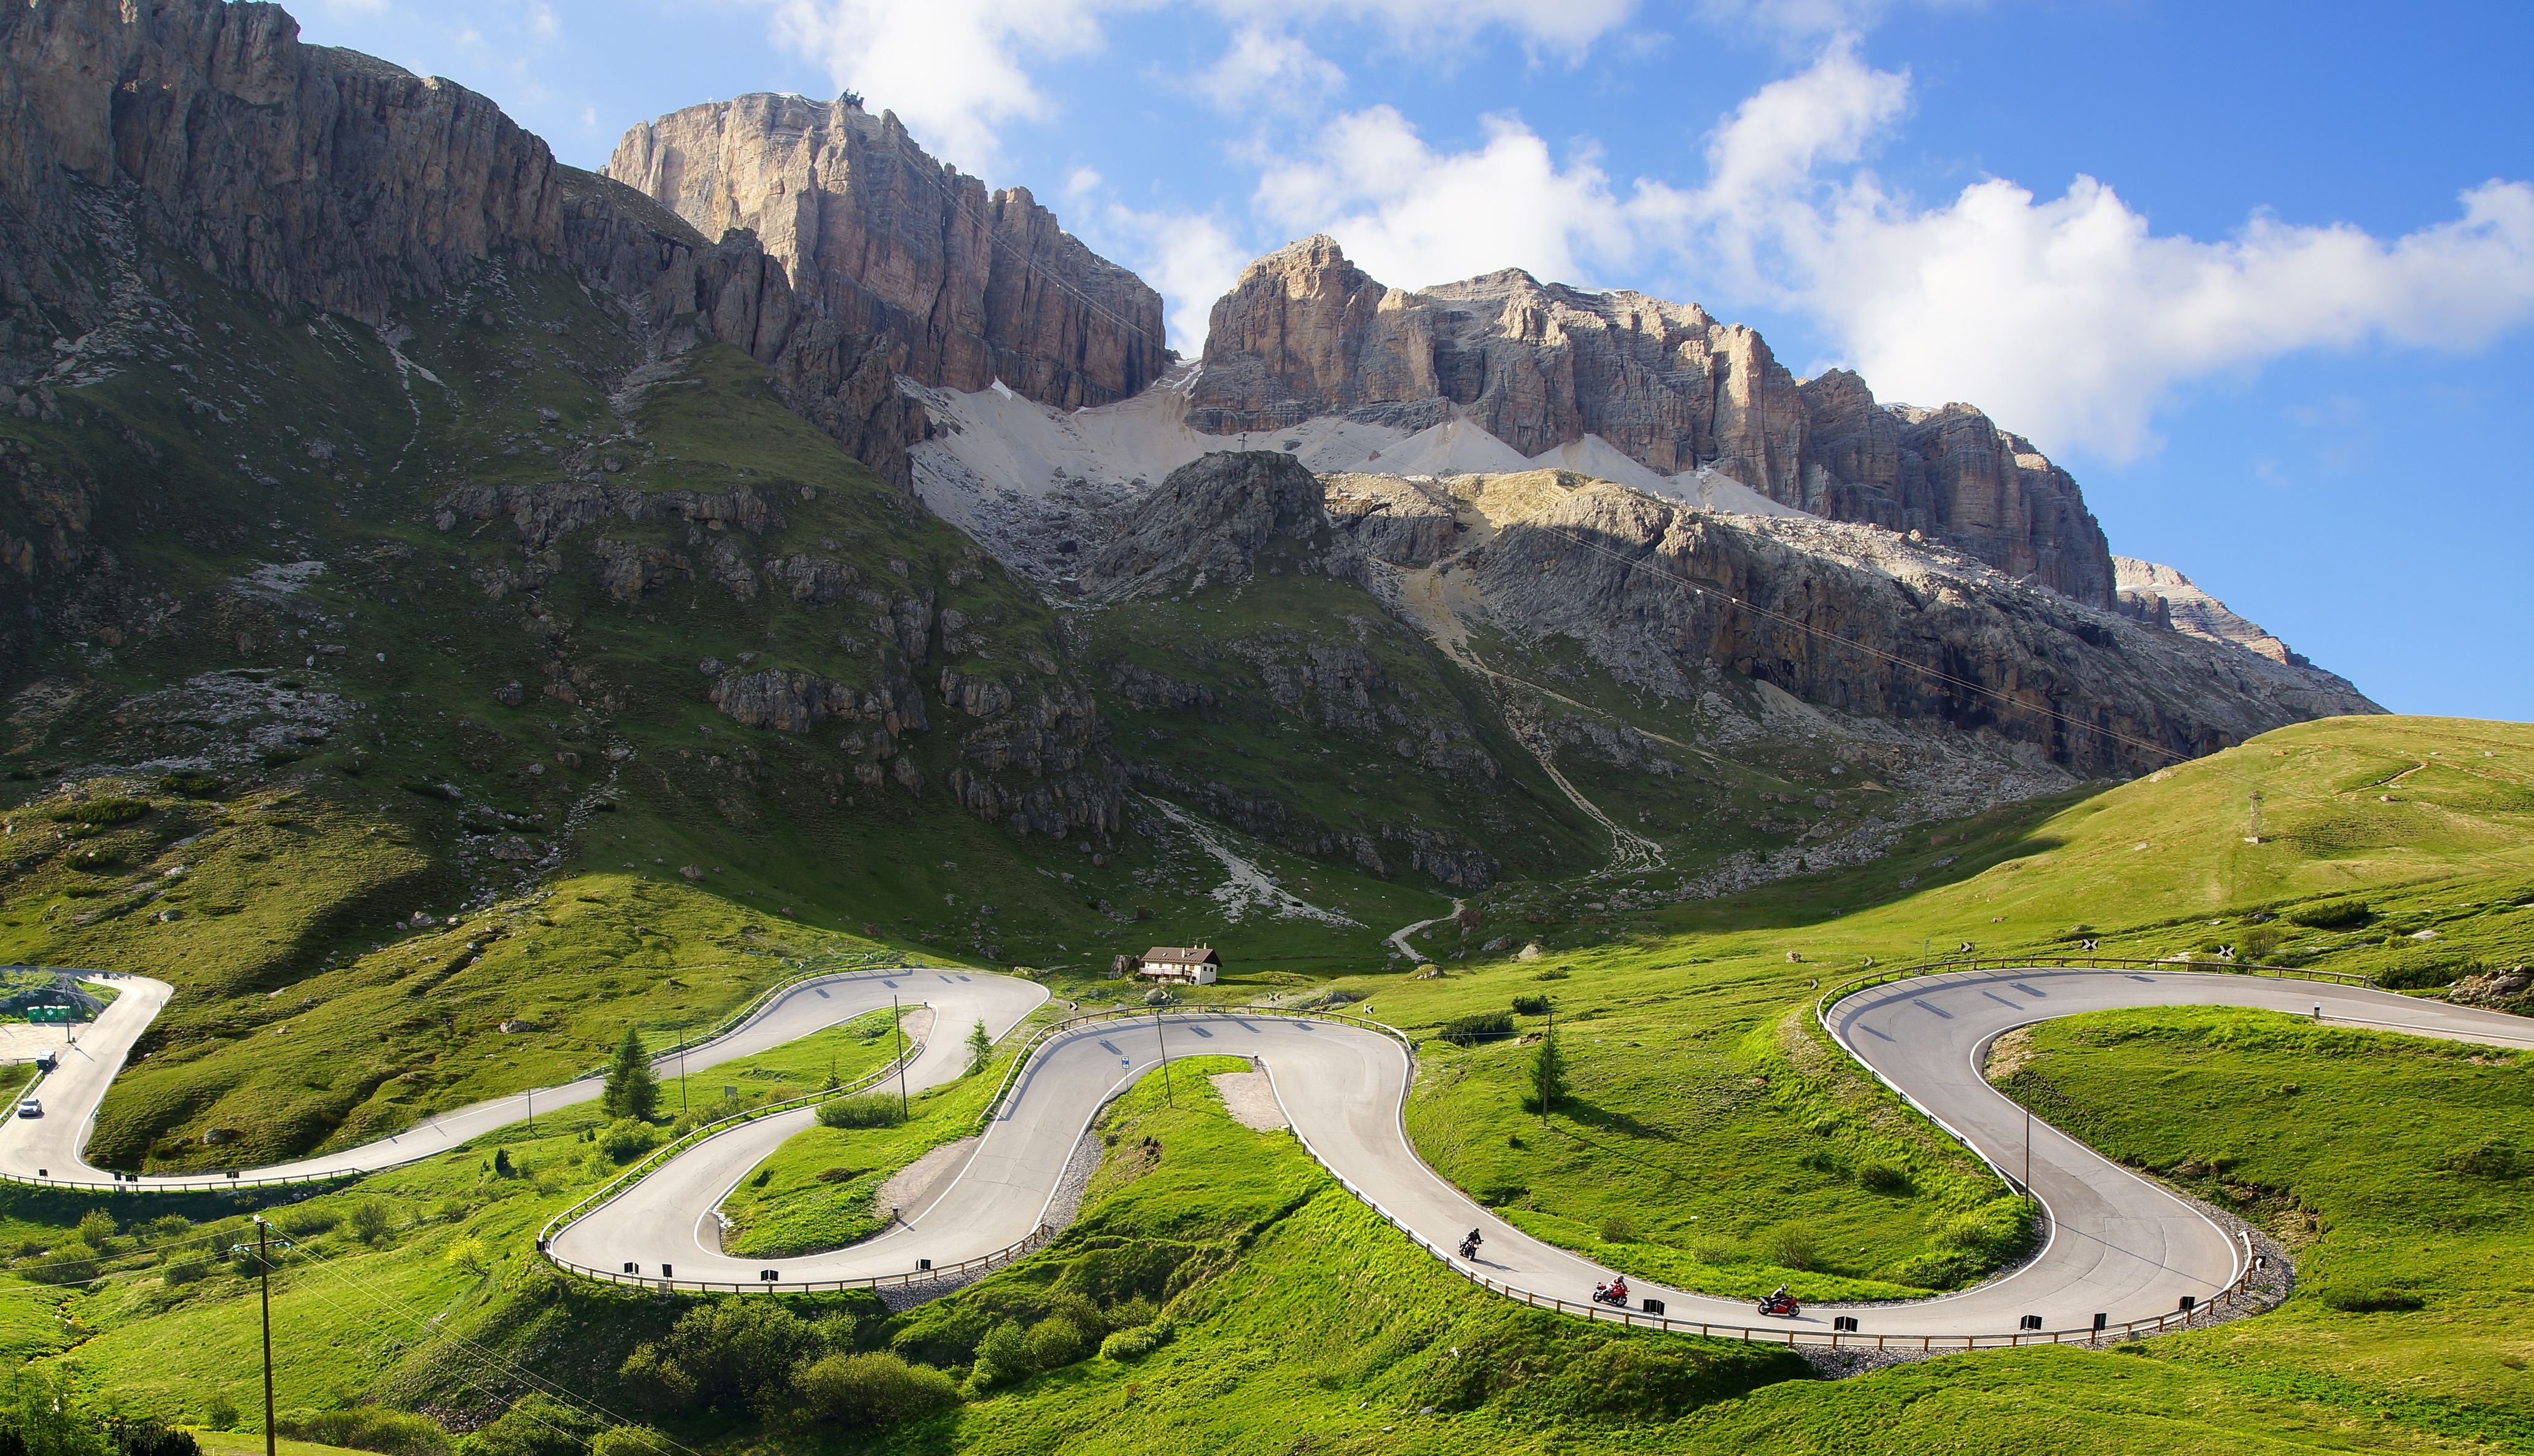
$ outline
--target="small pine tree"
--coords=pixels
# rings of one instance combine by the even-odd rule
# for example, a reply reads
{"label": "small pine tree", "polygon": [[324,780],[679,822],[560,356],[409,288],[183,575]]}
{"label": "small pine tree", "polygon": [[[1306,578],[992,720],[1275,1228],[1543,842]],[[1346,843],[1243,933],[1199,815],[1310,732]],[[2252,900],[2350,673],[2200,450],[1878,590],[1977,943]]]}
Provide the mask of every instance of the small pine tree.
{"label": "small pine tree", "polygon": [[497,1148],[492,1165],[492,1170],[496,1178],[508,1179],[513,1175],[513,1169],[506,1148]]}
{"label": "small pine tree", "polygon": [[1537,1048],[1530,1072],[1532,1098],[1535,1108],[1544,1114],[1553,1109],[1556,1101],[1567,1093],[1567,1076],[1555,1031],[1544,1033]]}
{"label": "small pine tree", "polygon": [[610,1118],[648,1120],[656,1109],[659,1088],[635,1029],[630,1025],[612,1057],[604,1081],[601,1100],[602,1108]]}
{"label": "small pine tree", "polygon": [[968,1076],[983,1071],[993,1056],[994,1041],[981,1018],[975,1023],[966,1040],[966,1045],[969,1056]]}

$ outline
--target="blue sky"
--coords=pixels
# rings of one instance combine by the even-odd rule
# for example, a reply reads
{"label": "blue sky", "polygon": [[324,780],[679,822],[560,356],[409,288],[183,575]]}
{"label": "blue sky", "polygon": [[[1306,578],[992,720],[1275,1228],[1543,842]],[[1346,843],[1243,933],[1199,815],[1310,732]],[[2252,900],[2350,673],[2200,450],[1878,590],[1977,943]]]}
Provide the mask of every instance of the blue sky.
{"label": "blue sky", "polygon": [[576,165],[599,166],[624,127],[682,105],[754,89],[862,92],[946,158],[999,186],[1026,185],[1095,248],[1140,270],[1171,299],[1175,345],[1194,348],[1207,306],[1250,256],[1321,229],[1383,281],[1414,287],[1511,264],[1586,286],[1635,287],[1754,324],[1797,373],[1853,366],[1889,400],[1976,402],[2075,473],[2118,552],[2167,561],[2395,711],[2534,720],[2534,90],[2521,83],[2534,6],[2187,5],[2149,0],[300,0],[303,31],[483,90]]}

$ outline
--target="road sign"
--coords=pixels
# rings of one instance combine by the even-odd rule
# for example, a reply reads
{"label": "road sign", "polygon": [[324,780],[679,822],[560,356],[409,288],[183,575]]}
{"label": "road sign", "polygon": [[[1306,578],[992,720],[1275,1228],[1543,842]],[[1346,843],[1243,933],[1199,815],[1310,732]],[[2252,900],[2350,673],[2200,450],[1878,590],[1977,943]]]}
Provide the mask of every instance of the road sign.
{"label": "road sign", "polygon": [[75,1019],[75,1008],[68,1006],[39,1006],[27,1007],[26,1014],[30,1022],[54,1023],[66,1023]]}

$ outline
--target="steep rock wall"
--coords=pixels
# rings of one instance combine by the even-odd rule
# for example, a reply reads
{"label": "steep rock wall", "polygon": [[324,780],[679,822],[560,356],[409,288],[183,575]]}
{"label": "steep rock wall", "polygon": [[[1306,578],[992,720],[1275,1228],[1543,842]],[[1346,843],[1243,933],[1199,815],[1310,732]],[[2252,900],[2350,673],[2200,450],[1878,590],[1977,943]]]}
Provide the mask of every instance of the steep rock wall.
{"label": "steep rock wall", "polygon": [[783,266],[806,305],[847,331],[885,337],[899,349],[899,370],[928,384],[975,392],[997,379],[1028,397],[1060,409],[1108,403],[1139,391],[1167,364],[1161,299],[1133,273],[1102,259],[1060,229],[1055,216],[1020,189],[995,192],[925,154],[892,114],[874,118],[854,103],[760,93],[678,111],[628,131],[604,172],[671,207],[709,237],[747,228]]}
{"label": "steep rock wall", "polygon": [[1629,292],[1598,293],[1545,283],[1515,269],[1416,292],[1384,287],[1346,260],[1334,240],[1314,236],[1254,262],[1213,311],[1203,369],[1191,393],[1188,424],[1215,434],[1275,429],[1338,413],[1422,429],[1455,409],[1527,456],[1597,434],[1638,461],[1666,474],[1713,468],[1780,501],[1827,516],[1935,534],[2002,569],[2095,608],[2113,605],[2108,548],[2071,477],[1967,405],[1904,418],[1879,406],[1855,376],[1836,372],[1799,383],[1753,329],[1720,322],[1699,309]]}

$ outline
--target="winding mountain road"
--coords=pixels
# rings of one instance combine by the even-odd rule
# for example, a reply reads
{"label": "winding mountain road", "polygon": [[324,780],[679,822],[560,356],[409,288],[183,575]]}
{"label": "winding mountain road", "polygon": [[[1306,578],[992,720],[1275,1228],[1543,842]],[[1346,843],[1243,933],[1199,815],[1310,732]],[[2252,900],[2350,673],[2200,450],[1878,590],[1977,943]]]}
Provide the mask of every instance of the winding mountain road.
{"label": "winding mountain road", "polygon": [[[1442,1254],[1456,1269],[1517,1299],[1576,1305],[1612,1271],[1501,1221],[1427,1167],[1411,1146],[1400,1116],[1415,1068],[1405,1044],[1382,1029],[1338,1019],[1176,1007],[1161,1017],[1122,1014],[1060,1024],[1027,1061],[962,1168],[886,1232],[849,1248],[785,1260],[722,1254],[715,1210],[736,1183],[813,1117],[807,1108],[741,1125],[693,1146],[558,1230],[547,1251],[556,1261],[604,1277],[682,1286],[776,1288],[902,1279],[929,1259],[933,1268],[1007,1252],[1037,1231],[1074,1146],[1105,1101],[1160,1064],[1164,1038],[1173,1057],[1232,1053],[1263,1065],[1298,1137],[1350,1190],[1429,1248],[1445,1252],[1473,1227],[1485,1234],[1478,1261]],[[2534,1048],[2534,1020],[2357,986],[2159,968],[1988,968],[1920,976],[1865,988],[1826,1008],[1827,1028],[1868,1068],[2019,1185],[2026,1178],[2025,1115],[1982,1077],[1979,1065],[1996,1035],[2036,1021],[2094,1011],[2192,1004],[2250,1008],[2508,1048]],[[1636,1282],[1633,1293],[1662,1302],[1667,1328],[1715,1326],[1720,1334],[1763,1322],[1770,1338],[1830,1339],[1836,1317],[1857,1321],[1847,1340],[2005,1341],[2035,1315],[2042,1331],[2089,1331],[2098,1312],[2113,1326],[2171,1315],[2186,1296],[2204,1304],[2243,1272],[2244,1247],[2191,1203],[2036,1120],[2030,1124],[2028,1187],[2048,1213],[2046,1247],[2011,1275],[1957,1295],[1901,1305],[1808,1310],[1798,1321],[1757,1321],[1749,1304]],[[730,1035],[688,1054],[690,1070],[768,1046],[886,1004],[891,993],[930,1003],[947,1031],[983,1019],[996,1033],[1017,1024],[1047,994],[1034,984],[985,973],[907,971],[832,977],[796,989]],[[23,1178],[40,1167],[102,1179],[74,1156],[120,1056],[165,996],[155,982],[130,981],[79,1049],[89,1055],[44,1083],[54,1116],[0,1129],[0,1173]],[[426,1155],[517,1116],[519,1099],[502,1099],[444,1116],[392,1139],[247,1175],[311,1177],[371,1170]],[[908,1070],[909,1087],[932,1086],[959,1075],[959,1037],[941,1034]],[[595,1079],[533,1094],[556,1107],[596,1095]],[[202,1188],[197,1177],[143,1179],[125,1189]]]}

